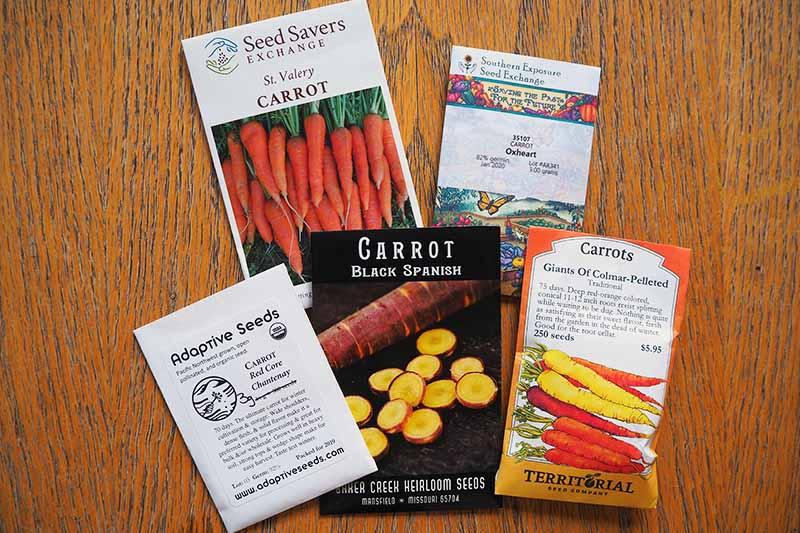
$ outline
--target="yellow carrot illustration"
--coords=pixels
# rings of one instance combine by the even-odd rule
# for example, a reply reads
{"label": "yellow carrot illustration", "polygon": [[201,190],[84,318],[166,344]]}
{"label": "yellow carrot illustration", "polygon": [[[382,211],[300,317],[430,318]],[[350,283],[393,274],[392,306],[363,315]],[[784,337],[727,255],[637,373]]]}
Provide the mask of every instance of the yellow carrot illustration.
{"label": "yellow carrot illustration", "polygon": [[536,379],[539,386],[544,392],[557,399],[586,411],[626,422],[647,425],[655,428],[654,423],[640,410],[606,400],[589,391],[577,388],[561,375],[553,370],[545,370],[540,373]]}
{"label": "yellow carrot illustration", "polygon": [[581,384],[599,397],[614,403],[632,408],[650,412],[660,417],[661,412],[658,408],[633,395],[614,383],[604,378],[593,370],[576,362],[567,354],[559,350],[548,350],[543,353],[542,357],[546,367],[564,376],[570,377]]}

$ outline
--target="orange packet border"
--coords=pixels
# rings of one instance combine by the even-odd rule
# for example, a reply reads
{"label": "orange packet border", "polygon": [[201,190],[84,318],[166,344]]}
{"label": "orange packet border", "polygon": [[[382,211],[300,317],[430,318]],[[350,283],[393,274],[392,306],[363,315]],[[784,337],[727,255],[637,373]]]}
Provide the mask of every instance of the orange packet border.
{"label": "orange packet border", "polygon": [[[665,409],[673,365],[679,350],[675,340],[685,319],[691,257],[691,249],[645,241],[548,228],[530,227],[528,234],[519,320],[509,399],[504,427],[504,438],[500,465],[496,481],[496,493],[502,495],[638,508],[655,508],[658,501],[657,460],[646,475],[636,474],[615,474],[605,473],[598,475],[594,471],[546,463],[535,463],[536,470],[531,473],[529,461],[518,462],[507,453],[510,442],[516,391],[516,386],[519,381],[520,361],[519,353],[523,348],[529,296],[533,270],[532,261],[537,255],[553,250],[553,243],[560,240],[587,237],[600,237],[635,244],[658,254],[664,258],[662,266],[677,276],[678,282],[675,305],[673,310],[672,341],[669,364],[666,375],[667,384],[664,403]],[[585,483],[590,479],[607,481],[620,489],[609,492],[601,500],[596,493],[603,492],[595,486],[580,487],[556,485],[535,481],[542,477],[546,480],[570,482],[580,479]],[[655,450],[663,418],[663,414],[652,436],[650,447]]]}

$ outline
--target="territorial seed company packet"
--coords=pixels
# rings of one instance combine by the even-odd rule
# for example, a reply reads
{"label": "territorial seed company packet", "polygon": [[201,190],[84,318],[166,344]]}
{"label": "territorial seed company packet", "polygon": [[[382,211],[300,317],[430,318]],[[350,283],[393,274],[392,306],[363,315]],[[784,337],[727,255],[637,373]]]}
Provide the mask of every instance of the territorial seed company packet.
{"label": "territorial seed company packet", "polygon": [[311,304],[310,231],[391,227],[415,227],[421,225],[420,214],[367,5],[359,0],[278,17],[183,40],[184,50],[241,265],[246,278],[278,264],[285,264],[304,306]]}
{"label": "territorial seed company packet", "polygon": [[651,509],[658,501],[655,446],[662,415],[676,338],[684,318],[689,276],[690,251],[684,248],[545,228],[531,228],[528,240],[519,330],[500,470],[497,479],[497,494]]}
{"label": "territorial seed company packet", "polygon": [[379,471],[320,497],[321,514],[487,508],[501,505],[493,489],[503,432],[498,395],[501,377],[501,352],[498,235],[497,228],[423,228],[417,229],[313,233],[312,257],[317,274],[314,283],[314,306],[309,312],[319,339],[372,456],[378,461]]}
{"label": "territorial seed company packet", "polygon": [[452,49],[439,168],[434,224],[439,226],[489,225],[501,227],[501,246],[502,294],[519,297],[522,287],[524,253],[528,227],[535,226],[578,230],[582,228],[593,133],[597,112],[600,69],[596,67],[457,46]]}
{"label": "territorial seed company packet", "polygon": [[134,331],[164,398],[228,531],[238,530],[377,470],[361,437],[283,265],[271,269]]}

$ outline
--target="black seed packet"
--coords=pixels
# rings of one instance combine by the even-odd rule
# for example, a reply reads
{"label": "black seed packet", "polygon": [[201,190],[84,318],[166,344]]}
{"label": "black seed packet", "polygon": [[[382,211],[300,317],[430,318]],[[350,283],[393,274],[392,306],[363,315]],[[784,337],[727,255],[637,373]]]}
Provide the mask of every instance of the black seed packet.
{"label": "black seed packet", "polygon": [[433,228],[313,233],[312,260],[315,273],[311,321],[353,414],[378,465],[380,471],[320,496],[321,514],[433,510],[500,507],[502,499],[494,495],[494,482],[499,460],[502,429],[500,409],[501,351],[499,263],[499,229],[485,228]]}

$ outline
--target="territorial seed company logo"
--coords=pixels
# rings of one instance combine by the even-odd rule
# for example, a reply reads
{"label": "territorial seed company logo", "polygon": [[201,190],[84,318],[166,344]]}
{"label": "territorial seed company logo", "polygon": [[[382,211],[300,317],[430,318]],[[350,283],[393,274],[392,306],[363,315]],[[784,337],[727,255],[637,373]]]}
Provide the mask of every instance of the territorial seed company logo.
{"label": "territorial seed company logo", "polygon": [[222,75],[227,75],[233,72],[239,66],[237,60],[238,45],[232,41],[228,39],[220,37],[214,37],[204,46],[208,53],[206,60],[206,68],[214,73]]}

